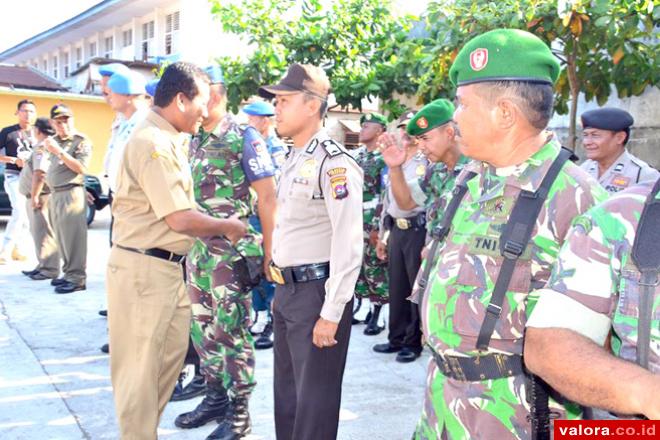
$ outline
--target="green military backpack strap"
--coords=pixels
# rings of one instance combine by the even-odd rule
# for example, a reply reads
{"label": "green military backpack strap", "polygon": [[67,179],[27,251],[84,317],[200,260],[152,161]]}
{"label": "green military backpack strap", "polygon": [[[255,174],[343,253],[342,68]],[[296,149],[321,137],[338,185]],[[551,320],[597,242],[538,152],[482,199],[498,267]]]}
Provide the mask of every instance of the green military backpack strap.
{"label": "green military backpack strap", "polygon": [[476,346],[478,350],[483,351],[487,350],[498,319],[501,315],[504,298],[509,286],[517,260],[523,253],[528,244],[540,211],[548,195],[550,188],[566,162],[573,155],[572,151],[562,148],[559,154],[550,167],[539,187],[535,192],[523,190],[518,197],[500,239],[500,251],[504,259],[499,271],[490,302],[487,307],[486,312],[478,337]]}
{"label": "green military backpack strap", "polygon": [[476,176],[476,172],[469,172],[464,179],[460,183],[456,185],[452,191],[453,195],[452,199],[446,209],[442,224],[435,230],[431,231],[431,235],[433,242],[426,259],[426,263],[418,284],[421,291],[420,297],[418,300],[419,313],[422,317],[422,307],[430,272],[434,264],[435,257],[439,246],[447,236],[451,228],[451,224],[461,202],[467,192],[467,182]]}
{"label": "green military backpack strap", "polygon": [[657,246],[660,241],[660,201],[656,197],[660,190],[660,178],[655,184],[645,203],[638,225],[632,251],[632,257],[633,261],[641,273],[641,277],[639,282],[640,292],[637,349],[636,362],[645,369],[649,369],[649,358],[654,289],[660,281],[660,251]]}

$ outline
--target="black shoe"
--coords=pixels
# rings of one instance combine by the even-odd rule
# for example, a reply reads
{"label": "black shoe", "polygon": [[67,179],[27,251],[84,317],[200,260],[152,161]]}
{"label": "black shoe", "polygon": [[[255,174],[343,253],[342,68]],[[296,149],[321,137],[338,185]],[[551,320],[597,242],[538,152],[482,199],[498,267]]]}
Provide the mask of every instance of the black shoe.
{"label": "black shoe", "polygon": [[210,435],[206,437],[206,440],[240,440],[250,433],[251,429],[251,423],[248,408],[248,400],[244,397],[235,397],[231,403],[231,407],[228,413],[228,415]]}
{"label": "black shoe", "polygon": [[100,316],[107,317],[108,315],[108,311],[106,310],[102,310],[98,311],[98,313]]}
{"label": "black shoe", "polygon": [[67,281],[63,278],[56,278],[52,279],[50,284],[53,286],[58,286],[63,284]]}
{"label": "black shoe", "polygon": [[39,270],[35,269],[30,271],[26,270],[21,271],[23,275],[30,277],[30,276],[35,274],[39,272]]}
{"label": "black shoe", "polygon": [[381,344],[377,344],[373,347],[373,351],[380,353],[395,353],[400,352],[403,348],[404,347],[392,345],[389,342]]}
{"label": "black shoe", "polygon": [[65,283],[58,285],[55,289],[55,293],[60,294],[66,294],[71,293],[77,291],[86,290],[86,285],[84,284],[75,284],[69,281],[65,281]]}
{"label": "black shoe", "polygon": [[100,349],[103,353],[109,354],[110,350],[109,348],[109,344],[107,343],[103,345],[102,345]]}
{"label": "black shoe", "polygon": [[185,386],[183,386],[181,380],[178,381],[174,391],[169,401],[181,401],[191,399],[205,394],[207,389],[206,383],[204,377],[200,375],[197,375],[193,377],[192,381]]}
{"label": "black shoe", "polygon": [[272,322],[268,322],[264,328],[263,332],[260,335],[255,342],[255,349],[268,349],[273,347],[273,342],[271,337],[273,331]]}
{"label": "black shoe", "polygon": [[368,320],[366,320],[367,326],[364,330],[364,335],[378,335],[384,328],[383,326],[379,326],[378,323],[380,311],[382,307],[381,305],[374,305],[373,313],[370,311]]}
{"label": "black shoe", "polygon": [[355,318],[355,315],[358,313],[361,308],[362,304],[362,298],[358,297],[354,307],[352,315],[353,315],[352,321],[352,325],[362,324],[362,321]]}
{"label": "black shoe", "polygon": [[191,412],[181,414],[176,418],[174,423],[177,427],[185,429],[195,428],[204,425],[213,420],[220,422],[226,418],[227,413],[230,409],[231,404],[226,391],[222,386],[215,384],[212,386],[207,386],[206,396],[198,406]]}
{"label": "black shoe", "polygon": [[421,356],[421,351],[416,351],[409,348],[404,348],[396,355],[396,361],[402,363],[408,363],[414,361]]}
{"label": "black shoe", "polygon": [[27,276],[33,280],[38,281],[52,279],[54,278],[52,276],[48,276],[38,271],[34,273]]}

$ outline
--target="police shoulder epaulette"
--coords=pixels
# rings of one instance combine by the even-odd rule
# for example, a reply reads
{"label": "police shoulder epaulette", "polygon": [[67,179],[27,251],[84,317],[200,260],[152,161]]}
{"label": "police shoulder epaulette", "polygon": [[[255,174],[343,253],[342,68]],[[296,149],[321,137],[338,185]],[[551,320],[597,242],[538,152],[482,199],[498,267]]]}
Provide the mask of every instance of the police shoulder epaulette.
{"label": "police shoulder epaulette", "polygon": [[332,157],[340,155],[345,153],[338,143],[331,139],[328,139],[323,141],[322,140],[321,144],[328,156]]}
{"label": "police shoulder epaulette", "polygon": [[313,139],[310,143],[308,147],[306,148],[305,152],[310,154],[314,152],[318,146],[319,144],[319,143],[318,139]]}

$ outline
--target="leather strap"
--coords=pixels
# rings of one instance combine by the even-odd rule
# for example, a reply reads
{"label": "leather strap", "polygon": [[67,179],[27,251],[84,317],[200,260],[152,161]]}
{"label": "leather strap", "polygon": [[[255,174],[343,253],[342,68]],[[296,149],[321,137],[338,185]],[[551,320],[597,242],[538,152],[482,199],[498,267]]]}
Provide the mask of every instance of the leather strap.
{"label": "leather strap", "polygon": [[504,258],[497,277],[490,302],[487,307],[485,316],[481,326],[476,345],[477,349],[481,351],[487,350],[498,319],[501,315],[504,298],[509,286],[517,260],[523,253],[531,237],[538,216],[552,185],[565,163],[570,158],[572,151],[562,148],[547,172],[537,191],[531,192],[522,190],[518,197],[500,239],[500,251]]}
{"label": "leather strap", "polygon": [[524,372],[522,356],[518,355],[489,354],[483,356],[469,357],[441,355],[431,349],[436,364],[443,375],[459,381],[468,382],[472,382],[488,380],[520,375]]}
{"label": "leather strap", "polygon": [[158,248],[142,249],[133,248],[115,244],[115,246],[123,250],[141,254],[180,264],[184,261],[186,255],[179,255],[163,249]]}

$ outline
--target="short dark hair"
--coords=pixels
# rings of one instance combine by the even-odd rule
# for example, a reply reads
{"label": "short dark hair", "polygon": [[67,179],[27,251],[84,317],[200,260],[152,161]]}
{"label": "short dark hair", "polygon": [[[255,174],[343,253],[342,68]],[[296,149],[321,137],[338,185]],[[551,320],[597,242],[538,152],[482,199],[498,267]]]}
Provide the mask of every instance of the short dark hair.
{"label": "short dark hair", "polygon": [[38,131],[47,136],[51,136],[55,134],[55,131],[52,126],[49,118],[43,117],[38,117],[35,122],[34,126]]}
{"label": "short dark hair", "polygon": [[542,130],[546,128],[553,114],[554,102],[554,95],[553,86],[549,84],[523,81],[494,81],[492,82],[485,82],[480,84],[479,91],[482,97],[494,104],[496,99],[505,96],[510,98],[520,106],[523,113],[531,125],[537,129]]}
{"label": "short dark hair", "polygon": [[189,99],[193,99],[200,93],[195,80],[201,80],[209,84],[209,79],[205,72],[197,66],[191,63],[183,62],[175,62],[166,68],[158,84],[154,98],[154,105],[161,107],[166,107],[171,103],[178,93],[182,93]]}
{"label": "short dark hair", "polygon": [[327,99],[322,99],[318,97],[318,96],[303,92],[303,98],[304,102],[307,102],[313,99],[318,100],[321,104],[319,110],[319,116],[322,121],[325,117],[328,110],[328,103]]}
{"label": "short dark hair", "polygon": [[28,104],[28,105],[32,105],[36,107],[36,104],[32,101],[28,99],[23,99],[19,101],[17,105],[17,110],[20,110],[22,106]]}

